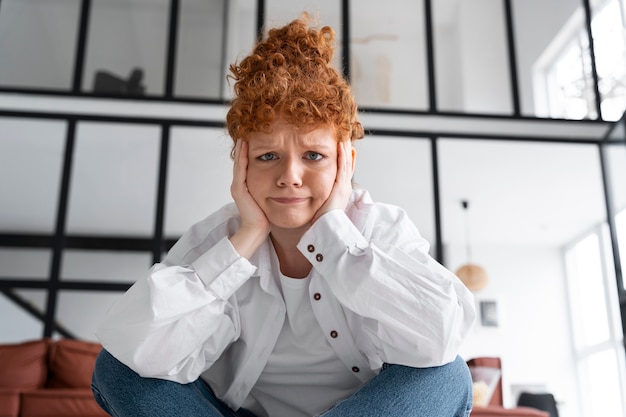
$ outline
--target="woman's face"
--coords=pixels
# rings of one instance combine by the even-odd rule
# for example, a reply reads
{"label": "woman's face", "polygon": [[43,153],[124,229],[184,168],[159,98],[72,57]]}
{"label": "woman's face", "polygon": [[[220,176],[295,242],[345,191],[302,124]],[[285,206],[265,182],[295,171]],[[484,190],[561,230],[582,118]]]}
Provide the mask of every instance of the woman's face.
{"label": "woman's face", "polygon": [[308,226],[314,215],[328,198],[334,185],[337,174],[337,141],[332,127],[320,127],[308,132],[304,132],[285,122],[280,121],[274,124],[272,133],[254,133],[249,137],[247,180],[248,190],[267,217],[273,227],[292,229]]}

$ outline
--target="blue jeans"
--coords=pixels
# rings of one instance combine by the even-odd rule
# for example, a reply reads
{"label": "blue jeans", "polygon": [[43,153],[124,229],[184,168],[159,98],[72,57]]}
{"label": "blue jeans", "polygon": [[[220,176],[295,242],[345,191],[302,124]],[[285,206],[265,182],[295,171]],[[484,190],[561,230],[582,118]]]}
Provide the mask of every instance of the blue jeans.
{"label": "blue jeans", "polygon": [[[472,386],[469,371],[464,361],[458,356],[455,361],[444,366],[428,368],[414,368],[398,365],[385,365],[380,373],[350,396],[320,415],[324,417],[410,417],[467,417],[472,409]],[[106,412],[115,417],[256,417],[252,413],[244,409],[233,411],[216,397],[206,383],[200,379],[193,383],[183,384],[164,380],[141,377],[116,359],[105,350],[98,355],[93,376],[92,389],[96,400]]]}

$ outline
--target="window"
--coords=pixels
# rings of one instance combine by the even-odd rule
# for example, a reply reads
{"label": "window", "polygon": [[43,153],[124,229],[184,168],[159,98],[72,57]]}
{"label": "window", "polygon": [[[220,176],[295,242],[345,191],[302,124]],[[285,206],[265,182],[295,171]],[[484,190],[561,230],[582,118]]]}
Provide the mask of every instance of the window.
{"label": "window", "polygon": [[[544,103],[535,103],[539,112],[551,117],[572,119],[597,118],[590,50],[581,10],[577,10],[546,50],[545,54],[537,60],[535,76],[536,89],[544,88],[547,94],[537,94],[537,98],[543,96]],[[622,11],[623,6],[619,0],[610,0],[602,2],[595,6],[591,24],[596,64],[599,81],[598,86],[601,98],[601,115],[603,120],[614,121],[619,119],[626,108],[626,42],[622,34],[626,28]]]}
{"label": "window", "polygon": [[580,387],[583,416],[619,417],[624,415],[624,400],[620,394],[625,389],[624,362],[624,352],[617,305],[614,274],[610,267],[610,244],[607,225],[597,228],[564,250],[570,304],[572,329],[574,344],[574,354]]}
{"label": "window", "polygon": [[619,120],[626,107],[626,43],[623,33],[626,28],[620,4],[617,0],[612,0],[606,4],[592,20],[592,31],[594,42],[597,69],[599,80],[598,85],[601,97],[601,112],[604,120]]}

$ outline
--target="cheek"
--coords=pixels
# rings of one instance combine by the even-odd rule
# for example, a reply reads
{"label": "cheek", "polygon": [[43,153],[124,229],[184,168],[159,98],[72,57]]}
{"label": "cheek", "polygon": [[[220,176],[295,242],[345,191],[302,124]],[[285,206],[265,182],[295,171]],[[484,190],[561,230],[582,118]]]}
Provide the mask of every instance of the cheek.
{"label": "cheek", "polygon": [[263,174],[256,169],[249,167],[247,173],[246,182],[248,189],[249,193],[253,196],[254,199],[258,201],[257,197],[262,191],[266,187],[265,183]]}
{"label": "cheek", "polygon": [[336,177],[336,169],[325,170],[327,171],[320,175],[316,182],[318,185],[320,194],[323,194],[324,199],[328,198],[333,189]]}

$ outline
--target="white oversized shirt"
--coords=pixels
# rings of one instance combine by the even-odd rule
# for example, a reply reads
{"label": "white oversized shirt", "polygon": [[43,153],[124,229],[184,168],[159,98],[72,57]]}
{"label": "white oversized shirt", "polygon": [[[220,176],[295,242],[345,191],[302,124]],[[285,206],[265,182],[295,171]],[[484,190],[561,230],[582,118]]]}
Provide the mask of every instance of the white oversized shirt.
{"label": "white oversized shirt", "polygon": [[[268,238],[249,260],[239,255],[228,239],[241,226],[236,204],[231,203],[193,226],[172,248],[163,262],[154,265],[146,276],[136,282],[106,314],[96,333],[104,348],[140,375],[186,383],[201,377],[210,384],[216,395],[235,410],[241,406],[262,372],[273,350],[285,319],[286,310],[279,286],[279,269]],[[343,364],[364,383],[376,375],[384,362],[416,367],[438,366],[453,361],[475,318],[473,297],[457,277],[428,255],[428,245],[403,210],[395,206],[373,202],[365,190],[355,190],[345,211],[333,210],[320,217],[302,237],[297,247],[313,266],[310,276],[309,293],[314,313],[325,337]]]}

